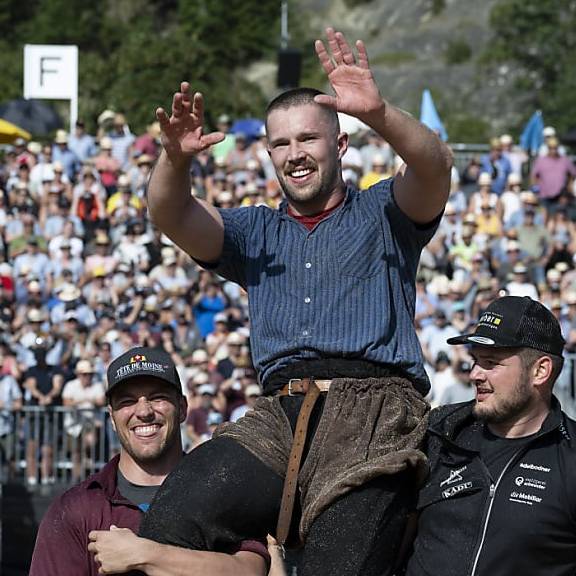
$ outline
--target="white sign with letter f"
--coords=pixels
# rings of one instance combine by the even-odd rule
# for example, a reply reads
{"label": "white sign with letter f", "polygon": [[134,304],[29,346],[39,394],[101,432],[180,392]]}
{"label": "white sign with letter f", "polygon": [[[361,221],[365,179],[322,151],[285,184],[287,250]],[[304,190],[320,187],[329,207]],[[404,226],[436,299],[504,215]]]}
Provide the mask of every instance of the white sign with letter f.
{"label": "white sign with letter f", "polygon": [[24,99],[65,99],[71,101],[71,130],[77,118],[78,82],[78,47],[61,45],[31,45],[27,44],[24,48]]}

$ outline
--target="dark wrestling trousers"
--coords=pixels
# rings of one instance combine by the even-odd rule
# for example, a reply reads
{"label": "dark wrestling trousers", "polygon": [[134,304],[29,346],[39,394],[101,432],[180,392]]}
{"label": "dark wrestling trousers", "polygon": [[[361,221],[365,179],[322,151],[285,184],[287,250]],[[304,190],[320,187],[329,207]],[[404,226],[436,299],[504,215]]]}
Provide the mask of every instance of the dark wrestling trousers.
{"label": "dark wrestling trousers", "polygon": [[[281,501],[284,479],[246,449],[228,437],[220,437],[201,445],[187,455],[165,481],[144,518],[140,530],[140,535],[158,542],[192,549],[223,551],[230,550],[230,542],[265,538],[267,533],[274,534]],[[310,528],[303,553],[301,576],[385,576],[393,574],[393,569],[402,538],[409,510],[413,508],[415,496],[415,480],[406,473],[380,476],[340,498],[318,516]],[[282,397],[282,404],[293,430],[304,397]],[[305,450],[306,454],[317,426],[324,402],[322,396],[313,411]],[[295,508],[291,533],[298,534],[299,509]]]}

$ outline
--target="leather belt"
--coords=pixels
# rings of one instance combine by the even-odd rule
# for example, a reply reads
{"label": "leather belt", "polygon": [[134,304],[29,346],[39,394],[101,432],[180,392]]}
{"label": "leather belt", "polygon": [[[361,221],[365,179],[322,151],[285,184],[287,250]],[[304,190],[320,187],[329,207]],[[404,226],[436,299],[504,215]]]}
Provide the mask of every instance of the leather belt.
{"label": "leather belt", "polygon": [[300,410],[297,421],[286,473],[279,516],[277,524],[276,537],[282,551],[289,535],[298,480],[298,475],[306,439],[309,420],[314,406],[321,393],[328,390],[332,380],[315,380],[311,378],[293,379],[279,391],[279,395],[306,394]]}
{"label": "leather belt", "polygon": [[329,390],[332,380],[315,380],[312,378],[304,378],[302,379],[290,379],[288,383],[276,393],[277,395],[286,396],[303,395],[307,393],[311,384],[314,383],[318,387],[320,392],[326,392]]}

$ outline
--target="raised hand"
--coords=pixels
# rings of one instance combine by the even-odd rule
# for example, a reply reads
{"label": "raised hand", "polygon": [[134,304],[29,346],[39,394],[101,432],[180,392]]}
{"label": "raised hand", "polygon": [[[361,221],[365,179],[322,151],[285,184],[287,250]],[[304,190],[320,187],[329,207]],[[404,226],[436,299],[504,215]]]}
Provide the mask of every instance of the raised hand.
{"label": "raised hand", "polygon": [[385,105],[379,91],[369,66],[367,53],[364,43],[358,39],[356,43],[357,56],[356,56],[342,33],[336,31],[332,28],[327,28],[326,33],[329,48],[328,52],[322,40],[316,40],[315,49],[320,62],[335,93],[335,97],[324,95],[315,97],[315,101],[321,104],[330,106],[341,112],[361,118],[376,112],[382,113]]}
{"label": "raised hand", "polygon": [[196,91],[191,98],[189,82],[181,82],[180,91],[173,94],[172,113],[170,118],[163,108],[157,108],[156,115],[162,131],[161,136],[162,143],[167,154],[171,160],[176,161],[193,156],[212,145],[222,141],[225,136],[222,132],[215,132],[204,135],[204,103],[202,94]]}

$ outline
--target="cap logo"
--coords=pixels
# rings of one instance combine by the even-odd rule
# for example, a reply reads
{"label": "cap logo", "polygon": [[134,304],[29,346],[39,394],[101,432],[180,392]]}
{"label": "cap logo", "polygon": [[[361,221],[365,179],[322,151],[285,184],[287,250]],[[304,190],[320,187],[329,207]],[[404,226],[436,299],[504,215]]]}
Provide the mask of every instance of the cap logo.
{"label": "cap logo", "polygon": [[478,326],[483,326],[487,327],[491,329],[497,329],[501,324],[503,319],[502,316],[492,313],[484,313],[481,317],[478,323]]}
{"label": "cap logo", "polygon": [[479,344],[492,345],[496,344],[494,340],[490,338],[481,336],[469,336],[467,341],[471,341]]}
{"label": "cap logo", "polygon": [[[135,356],[130,359],[130,364],[125,365],[117,369],[115,379],[120,379],[125,377],[128,375],[144,371],[165,374],[167,366],[159,363],[146,361],[144,356]],[[144,358],[143,362],[135,358]]]}
{"label": "cap logo", "polygon": [[130,358],[130,363],[132,364],[138,362],[143,362],[147,360],[145,355],[136,355]]}

